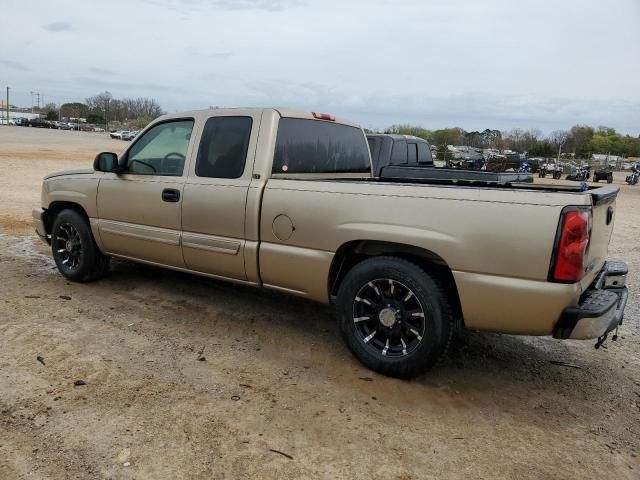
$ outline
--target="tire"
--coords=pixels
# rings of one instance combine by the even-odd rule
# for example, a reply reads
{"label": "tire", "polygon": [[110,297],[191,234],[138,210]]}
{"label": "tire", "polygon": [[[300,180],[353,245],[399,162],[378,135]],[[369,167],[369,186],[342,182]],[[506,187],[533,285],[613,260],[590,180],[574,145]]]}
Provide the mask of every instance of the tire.
{"label": "tire", "polygon": [[110,258],[99,251],[86,218],[74,210],[64,209],[55,218],[52,229],[51,240],[52,254],[58,269],[63,276],[70,280],[77,282],[85,282],[99,279],[108,273]]}
{"label": "tire", "polygon": [[366,367],[385,375],[403,378],[411,378],[433,367],[445,355],[453,333],[453,317],[445,292],[436,279],[411,262],[395,257],[375,257],[363,261],[352,268],[347,274],[340,287],[337,298],[337,314],[342,337],[351,351]]}

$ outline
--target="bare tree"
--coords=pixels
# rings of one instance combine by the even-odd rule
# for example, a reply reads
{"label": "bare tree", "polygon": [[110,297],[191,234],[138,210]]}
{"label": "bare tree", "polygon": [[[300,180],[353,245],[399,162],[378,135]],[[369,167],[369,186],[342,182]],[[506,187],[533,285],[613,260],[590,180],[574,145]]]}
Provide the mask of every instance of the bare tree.
{"label": "bare tree", "polygon": [[522,142],[525,134],[524,130],[518,128],[514,128],[509,132],[508,137],[510,141],[512,149],[518,151],[522,151]]}
{"label": "bare tree", "polygon": [[569,137],[569,132],[565,130],[554,130],[549,136],[549,140],[552,145],[556,148],[558,152],[557,157],[559,161],[562,150],[562,147],[565,143]]}
{"label": "bare tree", "polygon": [[152,119],[158,117],[164,113],[161,107],[156,100],[151,98],[141,97],[134,99],[114,99],[110,92],[104,92],[92,97],[87,98],[86,102],[90,112],[103,118],[108,127],[109,121],[128,122],[133,120],[144,119],[146,124]]}
{"label": "bare tree", "polygon": [[549,136],[549,141],[557,148],[559,148],[565,143],[569,136],[569,132],[565,130],[556,130],[551,132]]}
{"label": "bare tree", "polygon": [[163,110],[156,100],[150,98],[141,97],[134,99],[127,99],[123,100],[127,110],[128,118],[132,119],[143,118],[141,117],[154,118],[163,114]]}

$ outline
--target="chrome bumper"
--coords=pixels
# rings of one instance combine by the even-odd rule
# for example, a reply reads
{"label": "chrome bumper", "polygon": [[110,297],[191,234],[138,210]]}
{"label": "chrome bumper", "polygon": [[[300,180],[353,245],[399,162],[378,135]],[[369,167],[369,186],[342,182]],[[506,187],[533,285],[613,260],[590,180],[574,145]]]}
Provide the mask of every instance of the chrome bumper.
{"label": "chrome bumper", "polygon": [[628,291],[626,287],[626,277],[628,270],[625,262],[607,262],[590,287],[583,293],[577,306],[566,308],[554,329],[553,334],[554,338],[569,339],[590,339],[602,337],[620,325],[623,321],[624,311],[628,297]]}
{"label": "chrome bumper", "polygon": [[49,239],[48,239],[44,222],[44,214],[45,210],[41,208],[34,208],[32,211],[32,219],[36,232],[41,239],[49,244]]}

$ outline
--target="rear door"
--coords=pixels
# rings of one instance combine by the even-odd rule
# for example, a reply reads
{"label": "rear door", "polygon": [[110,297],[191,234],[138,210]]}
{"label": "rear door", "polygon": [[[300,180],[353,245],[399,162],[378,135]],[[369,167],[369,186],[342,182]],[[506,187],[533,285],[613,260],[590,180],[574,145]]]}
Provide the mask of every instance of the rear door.
{"label": "rear door", "polygon": [[233,279],[247,280],[244,257],[246,244],[245,237],[245,213],[249,187],[251,180],[261,116],[260,112],[239,110],[230,114],[212,116],[204,124],[195,162],[192,163],[184,189],[184,198],[182,208],[182,251],[187,268],[197,271]]}

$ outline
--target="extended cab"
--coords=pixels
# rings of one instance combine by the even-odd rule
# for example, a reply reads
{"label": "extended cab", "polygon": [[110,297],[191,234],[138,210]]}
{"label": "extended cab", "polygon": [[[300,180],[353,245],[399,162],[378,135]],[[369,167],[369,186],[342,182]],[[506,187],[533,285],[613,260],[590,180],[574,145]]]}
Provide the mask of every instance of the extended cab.
{"label": "extended cab", "polygon": [[37,232],[51,244],[53,257],[62,275],[73,281],[88,281],[106,274],[112,256],[299,295],[319,302],[336,304],[341,331],[351,351],[369,367],[389,375],[410,377],[432,366],[444,354],[456,327],[528,335],[552,335],[557,338],[603,338],[621,323],[627,296],[625,263],[605,261],[615,215],[616,187],[609,186],[583,191],[576,187],[491,182],[470,186],[408,178],[381,178],[372,172],[371,157],[364,131],[354,123],[328,115],[281,109],[216,109],[165,115],[152,122],[121,155],[105,152],[97,155],[92,169],[67,171],[44,177],[41,207],[32,212]]}

